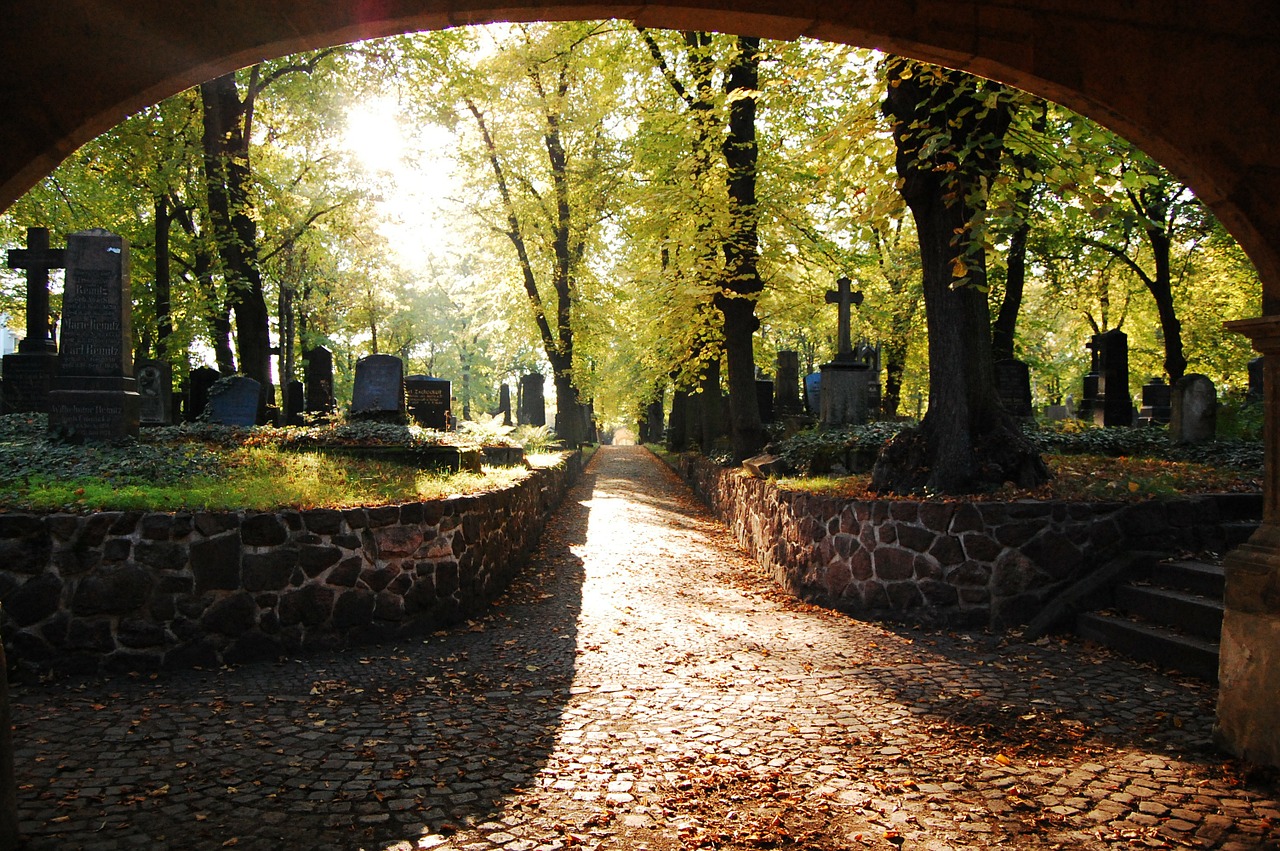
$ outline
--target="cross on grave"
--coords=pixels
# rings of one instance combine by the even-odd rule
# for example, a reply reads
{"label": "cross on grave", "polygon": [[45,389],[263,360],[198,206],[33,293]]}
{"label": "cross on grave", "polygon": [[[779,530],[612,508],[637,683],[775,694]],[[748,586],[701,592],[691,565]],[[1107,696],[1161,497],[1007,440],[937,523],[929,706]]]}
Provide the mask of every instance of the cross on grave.
{"label": "cross on grave", "polygon": [[49,248],[49,229],[42,227],[29,227],[27,231],[27,247],[23,249],[11,249],[7,252],[9,269],[25,269],[27,286],[26,301],[26,338],[19,343],[19,352],[56,352],[56,346],[50,332],[49,313],[49,270],[66,267],[65,248]]}
{"label": "cross on grave", "polygon": [[825,303],[838,305],[838,350],[835,360],[840,361],[852,360],[853,354],[850,325],[850,307],[860,305],[863,300],[863,292],[851,290],[851,280],[847,277],[840,277],[837,282],[837,290],[825,292]]}

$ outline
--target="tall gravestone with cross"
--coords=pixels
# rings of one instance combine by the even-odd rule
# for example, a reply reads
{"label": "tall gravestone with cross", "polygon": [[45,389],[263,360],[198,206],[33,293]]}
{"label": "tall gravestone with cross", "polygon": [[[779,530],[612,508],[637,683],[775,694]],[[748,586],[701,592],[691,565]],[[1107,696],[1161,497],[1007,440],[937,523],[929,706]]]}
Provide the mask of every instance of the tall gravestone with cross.
{"label": "tall gravestone with cross", "polygon": [[49,394],[59,366],[50,321],[49,270],[65,266],[66,249],[49,247],[49,230],[42,227],[30,227],[27,232],[27,248],[8,250],[8,267],[14,269],[23,269],[26,273],[26,337],[18,343],[18,352],[4,356],[2,365],[4,412],[49,412]]}
{"label": "tall gravestone with cross", "polygon": [[133,375],[132,338],[132,307],[128,241],[104,230],[90,230],[70,235],[67,245],[59,375],[50,394],[50,430],[74,440],[109,441],[139,434],[140,402]]}
{"label": "tall gravestone with cross", "polygon": [[868,363],[855,352],[851,340],[851,308],[862,303],[863,293],[853,290],[851,279],[842,276],[837,282],[837,289],[826,293],[825,302],[838,305],[838,351],[833,361],[821,365],[820,398],[820,424],[825,427],[837,427],[864,423],[869,419],[871,403],[871,386],[878,379]]}

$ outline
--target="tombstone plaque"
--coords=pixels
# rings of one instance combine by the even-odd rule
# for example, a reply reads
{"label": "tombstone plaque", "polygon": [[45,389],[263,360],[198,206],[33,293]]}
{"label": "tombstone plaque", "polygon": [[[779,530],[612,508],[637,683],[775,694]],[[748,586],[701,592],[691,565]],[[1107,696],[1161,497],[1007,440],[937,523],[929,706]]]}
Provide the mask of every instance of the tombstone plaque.
{"label": "tombstone plaque", "polygon": [[771,379],[756,379],[756,388],[757,402],[761,423],[767,424],[775,421],[774,401],[775,381]]}
{"label": "tombstone plaque", "polygon": [[336,408],[333,386],[334,382],[332,353],[322,345],[303,352],[305,363],[304,375],[305,389],[305,409],[307,413],[324,415],[331,414]]}
{"label": "tombstone plaque", "polygon": [[405,423],[405,400],[403,362],[396,356],[379,354],[368,356],[359,360],[356,365],[352,401],[350,413],[353,418],[391,422],[399,424]]}
{"label": "tombstone plaque", "polygon": [[512,409],[510,387],[504,382],[499,389],[499,401],[498,408],[494,415],[502,415],[502,424],[505,426],[513,426]]}
{"label": "tombstone plaque", "polygon": [[207,405],[210,389],[221,378],[221,374],[215,369],[203,366],[192,370],[189,375],[185,415],[186,422],[195,422],[201,420]]}
{"label": "tombstone plaque", "polygon": [[405,393],[410,416],[419,426],[443,431],[448,428],[451,411],[451,381],[422,375],[414,375],[405,378]]}
{"label": "tombstone plaque", "polygon": [[140,424],[150,426],[171,425],[173,421],[172,369],[169,362],[151,359],[143,359],[135,362],[134,371],[140,405],[139,410]]}
{"label": "tombstone plaque", "polygon": [[232,375],[220,379],[209,389],[207,402],[202,418],[209,422],[228,426],[251,427],[257,423],[257,418],[261,387],[260,383],[254,379],[241,375]]}
{"label": "tombstone plaque", "polygon": [[50,394],[50,430],[73,440],[108,441],[139,434],[139,400],[132,372],[132,302],[129,269],[129,248],[126,239],[99,229],[70,235],[66,252],[67,270],[64,289],[60,363],[60,373]]}
{"label": "tombstone plaque", "polygon": [[1093,369],[1090,376],[1096,376],[1096,394],[1090,399],[1089,390],[1089,377],[1086,377],[1085,401],[1089,402],[1093,421],[1098,425],[1108,427],[1127,427],[1134,424],[1134,412],[1129,390],[1129,377],[1127,335],[1117,328],[1092,337],[1088,345],[1092,352]]}
{"label": "tombstone plaque", "polygon": [[546,426],[546,420],[544,386],[544,375],[537,373],[531,373],[521,377],[520,382],[518,421],[521,425]]}
{"label": "tombstone plaque", "polygon": [[1170,436],[1176,443],[1199,443],[1213,440],[1216,435],[1216,415],[1217,407],[1216,388],[1209,378],[1201,374],[1189,374],[1180,379],[1173,388],[1172,416],[1170,422]]}
{"label": "tombstone plaque", "polygon": [[777,352],[773,405],[778,416],[798,415],[803,409],[800,395],[799,352],[785,350]]}
{"label": "tombstone plaque", "polygon": [[292,380],[286,383],[284,390],[284,426],[300,426],[304,425],[305,392],[303,382],[296,380]]}
{"label": "tombstone plaque", "polygon": [[807,411],[812,415],[818,415],[820,412],[820,391],[822,375],[815,372],[806,376],[804,380],[805,401]]}
{"label": "tombstone plaque", "polygon": [[1165,425],[1169,423],[1172,415],[1172,389],[1162,378],[1156,377],[1142,387],[1142,404],[1139,414],[1139,425],[1149,426],[1156,425]]}
{"label": "tombstone plaque", "polygon": [[1029,367],[1023,362],[1013,359],[1006,359],[995,362],[994,367],[997,390],[1001,403],[1007,412],[1017,417],[1026,418],[1033,416],[1033,411]]}

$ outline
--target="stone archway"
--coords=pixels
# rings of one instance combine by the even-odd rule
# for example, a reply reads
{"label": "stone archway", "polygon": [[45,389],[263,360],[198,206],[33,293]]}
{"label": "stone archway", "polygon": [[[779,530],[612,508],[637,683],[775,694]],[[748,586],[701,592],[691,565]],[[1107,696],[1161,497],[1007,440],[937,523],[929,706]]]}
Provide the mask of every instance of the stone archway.
{"label": "stone archway", "polygon": [[1238,325],[1268,357],[1267,504],[1264,528],[1229,570],[1220,720],[1227,746],[1257,761],[1280,762],[1280,712],[1273,704],[1280,687],[1280,474],[1275,412],[1280,411],[1280,152],[1280,104],[1273,82],[1280,77],[1280,14],[1269,4],[1248,0],[1176,5],[1146,0],[1117,5],[1043,0],[738,0],[678,0],[657,3],[515,0],[283,0],[271,3],[172,4],[156,0],[49,0],[23,3],[5,13],[6,61],[0,84],[0,208],[9,204],[79,146],[132,112],[227,70],[296,51],[403,32],[501,20],[628,18],[648,26],[709,29],[787,39],[803,35],[891,51],[993,77],[1063,103],[1130,138],[1170,168],[1208,204],[1249,253],[1264,283],[1263,318]]}

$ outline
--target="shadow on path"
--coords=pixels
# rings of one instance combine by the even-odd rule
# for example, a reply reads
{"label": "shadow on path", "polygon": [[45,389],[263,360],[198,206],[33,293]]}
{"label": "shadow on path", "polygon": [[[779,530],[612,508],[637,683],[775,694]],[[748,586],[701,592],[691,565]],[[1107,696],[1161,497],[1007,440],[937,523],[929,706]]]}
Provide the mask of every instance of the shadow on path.
{"label": "shadow on path", "polygon": [[54,684],[14,689],[13,707],[21,828],[27,848],[331,848],[378,847],[462,828],[494,816],[506,796],[530,783],[551,750],[573,677],[583,569],[570,547],[584,541],[595,474],[589,469],[547,526],[530,564],[491,609],[466,624],[411,644],[402,643],[216,672],[167,675],[153,681],[120,679],[74,685]]}

